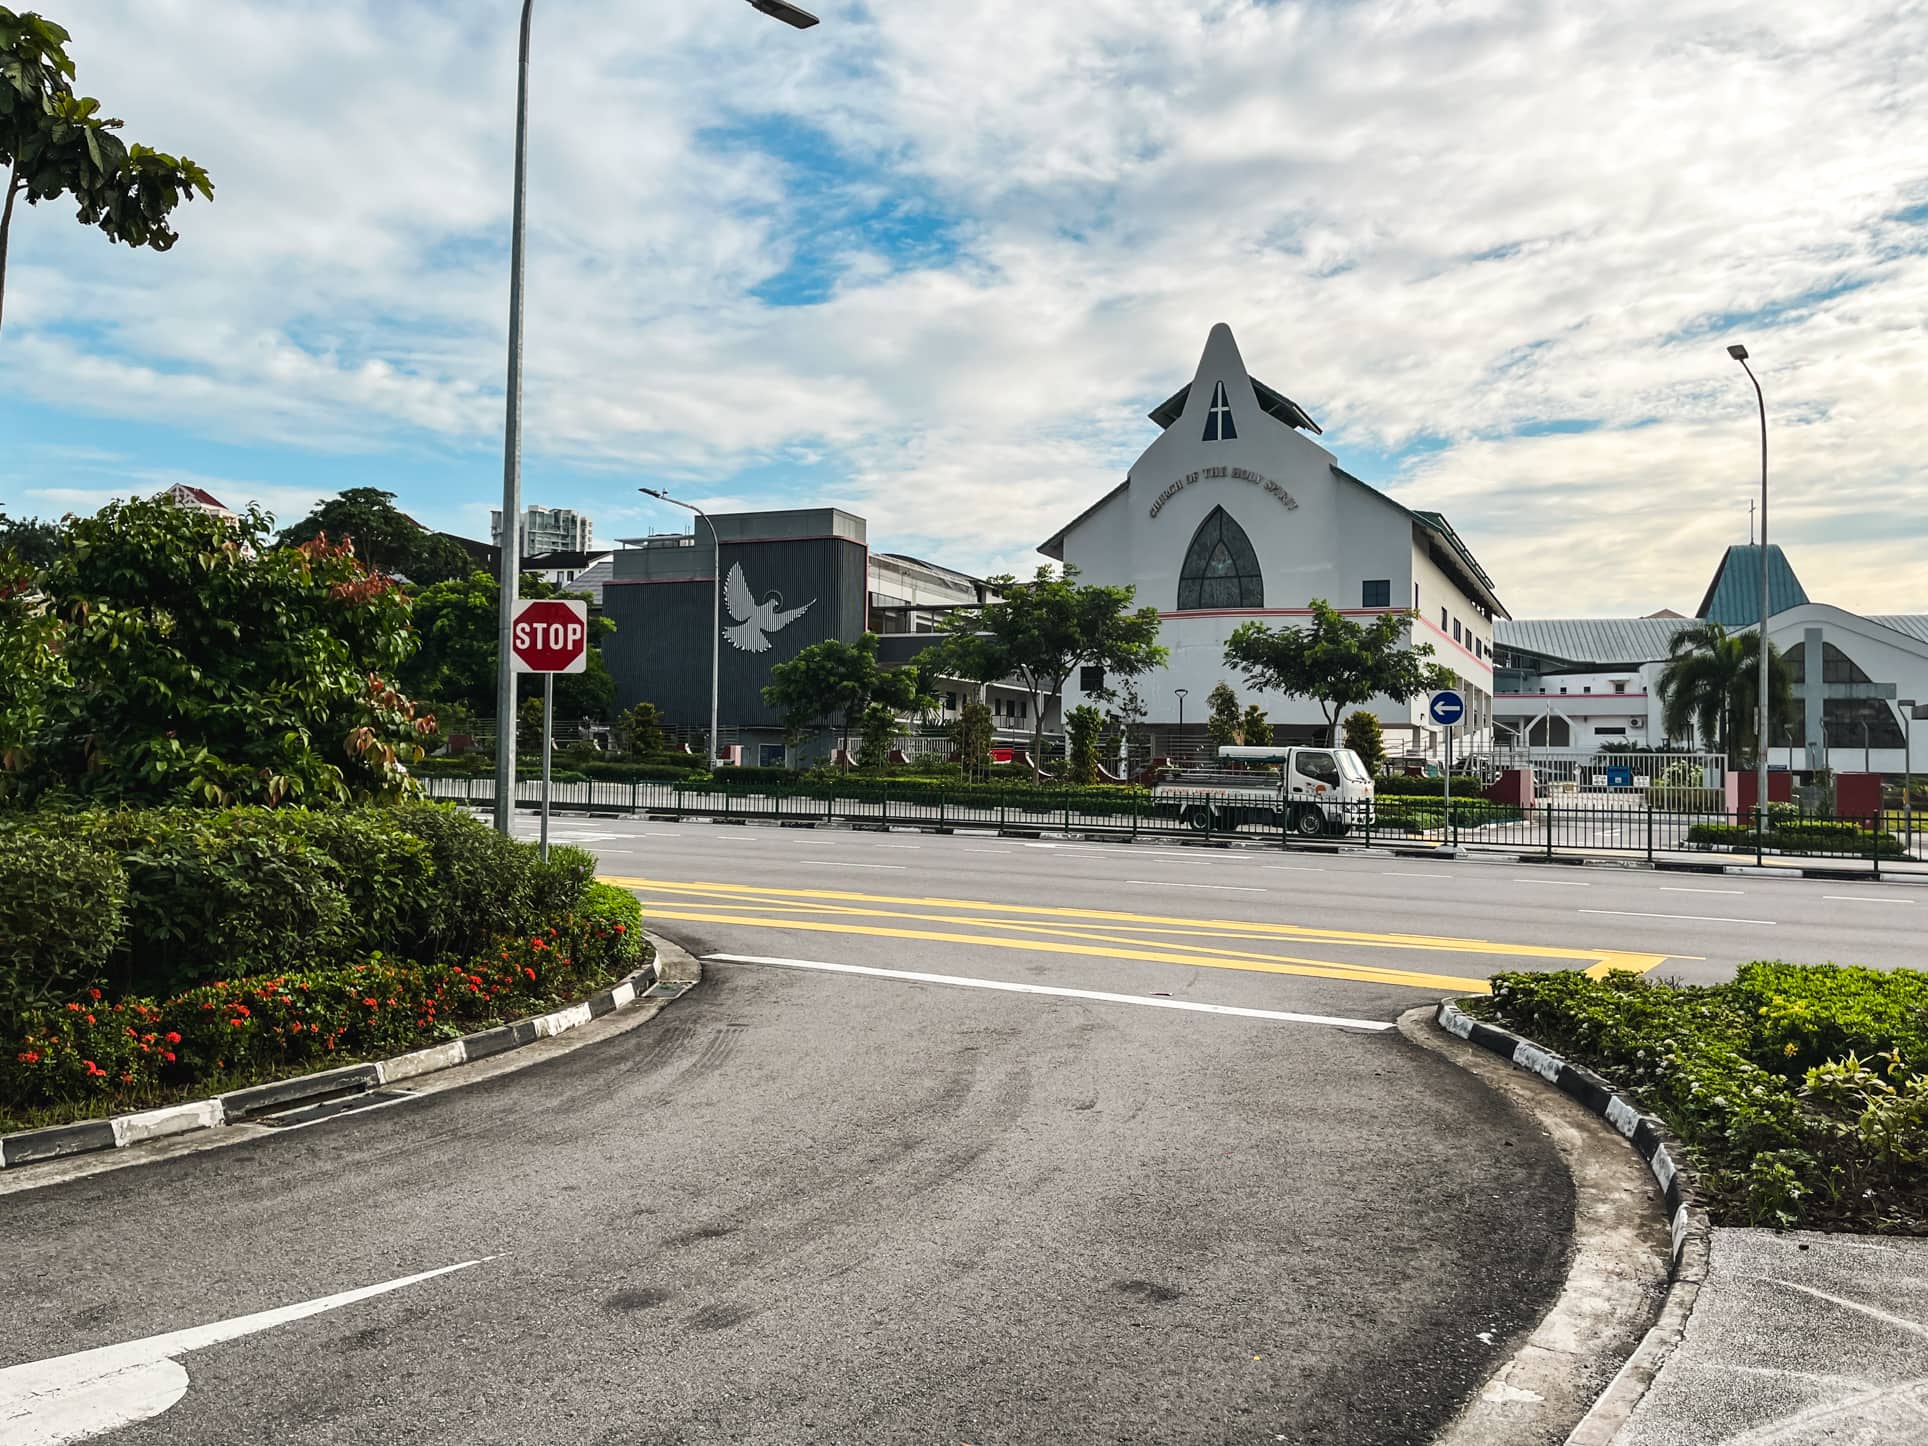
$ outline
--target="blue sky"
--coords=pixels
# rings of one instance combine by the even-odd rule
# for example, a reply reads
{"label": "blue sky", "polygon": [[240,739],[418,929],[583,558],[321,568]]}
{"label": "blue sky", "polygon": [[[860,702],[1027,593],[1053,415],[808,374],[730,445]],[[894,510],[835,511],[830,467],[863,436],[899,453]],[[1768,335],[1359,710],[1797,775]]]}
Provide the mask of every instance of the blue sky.
{"label": "blue sky", "polygon": [[[1691,607],[1725,544],[1744,538],[1754,467],[1753,395],[1724,346],[1745,339],[1773,406],[1776,527],[1814,596],[1871,611],[1928,610],[1920,458],[1928,454],[1928,74],[1897,59],[1928,52],[1928,14],[1864,0],[1636,0],[1607,14],[1512,0],[1409,4],[980,0],[968,7],[822,1],[820,28],[792,32],[733,0],[572,0],[540,7],[534,58],[525,496],[589,511],[604,539],[681,523],[633,491],[654,484],[715,505],[843,504],[869,517],[873,544],[983,570],[1030,568],[1035,545],[1113,484],[1153,434],[1143,414],[1187,379],[1212,322],[1230,322],[1252,371],[1308,408],[1343,465],[1412,504],[1446,511],[1521,616]],[[0,353],[0,503],[50,515],[184,479],[291,518],[341,486],[383,485],[425,522],[480,536],[499,490],[515,3],[343,0],[325,7],[272,0],[48,0],[74,34],[81,81],[142,140],[207,164],[218,197],[179,216],[182,244],[165,257],[110,247],[50,206],[18,217]]]}

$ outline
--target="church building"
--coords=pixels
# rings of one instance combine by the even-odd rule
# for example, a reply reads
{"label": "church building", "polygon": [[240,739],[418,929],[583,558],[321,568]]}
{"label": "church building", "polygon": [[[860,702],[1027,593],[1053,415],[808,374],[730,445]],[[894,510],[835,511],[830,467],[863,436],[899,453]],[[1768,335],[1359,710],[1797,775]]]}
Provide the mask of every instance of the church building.
{"label": "church building", "polygon": [[[1229,326],[1212,327],[1193,379],[1149,415],[1160,431],[1119,485],[1041,546],[1043,554],[1076,568],[1084,582],[1135,586],[1137,604],[1158,607],[1169,664],[1138,682],[1152,728],[1165,732],[1183,721],[1190,736],[1202,730],[1208,693],[1222,680],[1268,712],[1278,742],[1322,740],[1322,711],[1314,701],[1250,692],[1224,660],[1224,644],[1236,626],[1254,619],[1274,628],[1303,625],[1319,597],[1356,619],[1409,608],[1419,615],[1411,635],[1457,674],[1469,708],[1463,733],[1472,744],[1491,736],[1495,622],[1508,616],[1491,579],[1442,514],[1408,508],[1345,470],[1317,440],[1321,428],[1299,405],[1248,373]],[[1387,730],[1387,751],[1427,750],[1434,741],[1423,698],[1404,705],[1381,699],[1371,706]],[[1069,710],[1106,682],[1089,668],[1068,683],[1062,704]]]}

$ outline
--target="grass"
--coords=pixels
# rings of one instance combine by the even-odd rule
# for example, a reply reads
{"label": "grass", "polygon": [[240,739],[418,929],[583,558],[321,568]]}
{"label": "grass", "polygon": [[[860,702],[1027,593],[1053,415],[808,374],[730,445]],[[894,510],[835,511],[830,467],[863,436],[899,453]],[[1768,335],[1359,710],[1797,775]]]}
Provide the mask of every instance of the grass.
{"label": "grass", "polygon": [[1674,1131],[1698,1167],[1703,1200],[1718,1223],[1928,1235],[1928,984],[1928,972],[1760,962],[1742,966],[1733,982],[1685,987],[1623,973],[1596,980],[1571,972],[1495,975],[1492,995],[1463,1002],[1462,1007],[1601,1072]]}

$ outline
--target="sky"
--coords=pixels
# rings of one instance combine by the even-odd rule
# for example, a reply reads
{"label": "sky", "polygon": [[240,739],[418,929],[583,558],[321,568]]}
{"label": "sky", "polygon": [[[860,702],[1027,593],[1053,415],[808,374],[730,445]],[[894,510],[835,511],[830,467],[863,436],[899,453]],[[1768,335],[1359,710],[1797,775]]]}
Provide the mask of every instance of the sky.
{"label": "sky", "polygon": [[[601,539],[681,528],[684,517],[634,491],[659,485],[709,507],[842,505],[868,517],[872,544],[976,571],[1030,571],[1038,544],[1111,487],[1157,432],[1144,413],[1189,379],[1212,322],[1231,324],[1251,371],[1307,408],[1342,465],[1409,505],[1445,511],[1519,617],[1692,611],[1726,544],[1745,541],[1760,459],[1754,393],[1724,348],[1746,342],[1769,401],[1772,527],[1813,597],[1866,612],[1928,612],[1928,66],[1928,6],[1863,0],[1548,0],[1076,0],[814,0],[824,24],[799,33],[734,0],[539,0],[532,71],[524,499],[588,511]],[[500,0],[34,0],[72,31],[80,83],[140,141],[206,165],[218,191],[176,214],[182,242],[166,255],[116,248],[51,204],[16,216],[0,344],[0,504],[48,517],[185,480],[291,520],[344,486],[383,486],[427,524],[481,537],[500,494],[517,5]]]}

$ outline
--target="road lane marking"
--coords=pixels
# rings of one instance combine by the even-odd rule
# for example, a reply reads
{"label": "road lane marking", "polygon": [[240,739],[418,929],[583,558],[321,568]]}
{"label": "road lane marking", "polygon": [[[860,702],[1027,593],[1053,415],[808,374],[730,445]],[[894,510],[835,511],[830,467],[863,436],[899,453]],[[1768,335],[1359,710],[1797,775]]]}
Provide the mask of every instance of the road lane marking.
{"label": "road lane marking", "polygon": [[904,865],[885,865],[842,860],[808,859],[799,859],[795,861],[800,864],[826,866],[835,868],[903,871],[909,868]]}
{"label": "road lane marking", "polygon": [[1826,895],[1823,899],[1839,901],[1868,902],[1912,906],[1915,901],[1911,899],[1877,896],[1848,896]]}
{"label": "road lane marking", "polygon": [[1660,891],[1694,894],[1727,895],[1740,896],[1744,895],[1746,891],[1738,889],[1702,888],[1679,886],[1661,886]]}
{"label": "road lane marking", "polygon": [[188,1372],[174,1357],[353,1304],[493,1260],[491,1256],[296,1304],[118,1344],[0,1369],[0,1438],[15,1446],[52,1446],[89,1439],[162,1414],[180,1400],[189,1386]]}
{"label": "road lane marking", "polygon": [[1525,878],[1518,878],[1513,881],[1523,885],[1561,887],[1577,887],[1584,888],[1592,886],[1590,882],[1584,881],[1556,880]]}
{"label": "road lane marking", "polygon": [[1015,851],[1014,850],[1003,848],[969,847],[965,847],[961,851],[965,852],[989,854],[1007,854]]}
{"label": "road lane marking", "polygon": [[1124,882],[1129,886],[1143,886],[1249,892],[1266,892],[1265,888],[1254,886],[1239,886],[1203,883],[1182,882],[1166,880],[1155,881],[1141,880],[1128,880]]}
{"label": "road lane marking", "polygon": [[1379,873],[1383,876],[1403,878],[1418,878],[1446,880],[1455,877],[1450,874],[1400,870],[1380,870]]}
{"label": "road lane marking", "polygon": [[704,962],[750,964],[936,984],[965,988],[1067,998],[1249,1018],[1324,1025],[1376,1032],[1394,1028],[1390,1022],[1262,1009],[1035,984],[778,957],[728,954],[704,955]]}
{"label": "road lane marking", "polygon": [[921,849],[923,845],[899,843],[876,843],[873,847],[884,849],[902,849],[914,850]]}
{"label": "road lane marking", "polygon": [[1484,978],[1351,965],[1346,962],[1284,956],[1241,960],[1154,949],[1102,945],[1082,940],[1027,939],[958,932],[856,924],[829,920],[776,920],[699,908],[675,908],[656,903],[649,910],[654,919],[725,924],[751,927],[962,944],[977,947],[1068,955],[1089,959],[1104,958],[1401,986],[1427,990],[1442,989],[1476,993],[1488,992],[1489,984]]}
{"label": "road lane marking", "polygon": [[1597,909],[1579,909],[1578,913],[1587,914],[1702,922],[1716,922],[1773,926],[1775,921],[1762,919],[1725,916],[1700,916],[1621,910]]}
{"label": "road lane marking", "polygon": [[1325,868],[1320,866],[1268,865],[1262,865],[1261,868],[1270,871],[1315,872],[1327,872]]}

